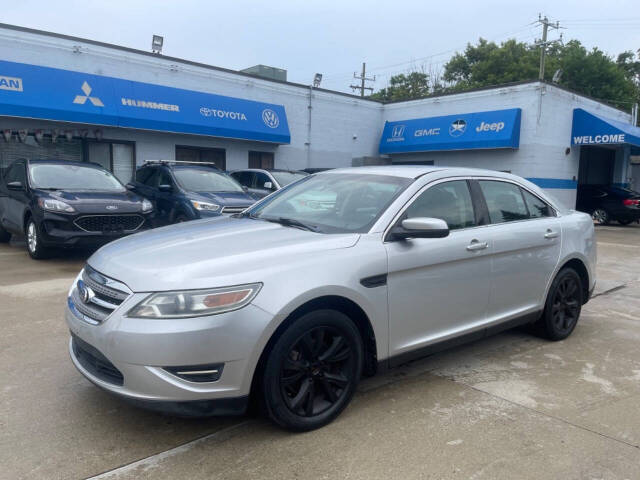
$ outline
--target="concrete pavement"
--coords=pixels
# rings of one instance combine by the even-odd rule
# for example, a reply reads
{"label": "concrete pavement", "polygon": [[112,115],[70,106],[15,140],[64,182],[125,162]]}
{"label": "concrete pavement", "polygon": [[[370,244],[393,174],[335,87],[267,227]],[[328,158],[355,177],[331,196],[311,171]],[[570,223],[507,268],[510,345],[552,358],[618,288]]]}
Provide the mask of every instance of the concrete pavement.
{"label": "concrete pavement", "polygon": [[226,478],[449,478],[456,479],[571,478],[640,479],[640,255],[640,227],[598,227],[599,260],[597,296],[585,306],[577,331],[564,342],[550,343],[519,329],[433,356],[363,381],[353,403],[336,422],[318,431],[295,435],[281,431],[259,417],[184,420],[135,409],[95,388],[75,371],[67,355],[68,332],[62,319],[66,291],[85,258],[80,254],[68,260],[31,261],[20,246],[0,245],[0,357],[0,478],[92,478]]}

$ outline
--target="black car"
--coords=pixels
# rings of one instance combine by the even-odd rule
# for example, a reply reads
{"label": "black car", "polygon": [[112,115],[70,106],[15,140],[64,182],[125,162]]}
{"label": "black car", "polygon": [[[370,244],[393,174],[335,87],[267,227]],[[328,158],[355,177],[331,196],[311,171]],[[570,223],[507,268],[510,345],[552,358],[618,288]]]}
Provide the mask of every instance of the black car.
{"label": "black car", "polygon": [[0,241],[8,242],[12,233],[25,236],[29,253],[33,259],[45,258],[53,247],[97,246],[148,227],[153,209],[151,202],[127,190],[118,179],[99,165],[83,162],[75,162],[60,160],[16,160],[7,169],[0,184]]}
{"label": "black car", "polygon": [[614,220],[624,225],[640,220],[640,193],[626,188],[607,185],[579,185],[577,195],[577,210],[591,214],[594,221],[600,224],[607,224]]}
{"label": "black car", "polygon": [[276,169],[243,169],[230,172],[230,175],[246,188],[250,194],[257,198],[263,198],[273,192],[285,186],[309,175],[308,173],[300,171]]}
{"label": "black car", "polygon": [[136,171],[135,177],[127,187],[152,201],[156,212],[156,225],[164,225],[202,218],[242,212],[256,201],[238,182],[211,164],[186,162],[160,161],[158,162],[147,162]]}

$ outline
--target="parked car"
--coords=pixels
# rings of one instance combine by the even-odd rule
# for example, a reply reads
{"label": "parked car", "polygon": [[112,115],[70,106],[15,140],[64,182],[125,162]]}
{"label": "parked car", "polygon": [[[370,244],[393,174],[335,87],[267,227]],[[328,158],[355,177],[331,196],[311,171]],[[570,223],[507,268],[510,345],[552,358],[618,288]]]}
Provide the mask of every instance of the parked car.
{"label": "parked car", "polygon": [[[562,208],[531,182],[509,174],[485,170],[404,166],[347,168],[312,175],[260,201],[242,214],[156,230],[107,245],[92,256],[70,290],[66,318],[71,331],[70,354],[76,368],[96,385],[141,405],[172,412],[206,415],[243,413],[252,394],[261,402],[267,415],[280,426],[297,431],[315,429],[333,420],[350,402],[360,377],[467,340],[477,339],[520,324],[535,323],[552,340],[566,339],[576,327],[581,309],[595,287],[596,245],[593,222],[587,214]],[[296,209],[299,198],[334,198],[332,208]]]}
{"label": "parked car", "polygon": [[212,164],[163,161],[161,162],[147,162],[136,170],[135,177],[128,186],[133,191],[151,200],[156,210],[156,225],[164,225],[208,217],[242,212],[257,200],[249,195],[238,182]]}
{"label": "parked car", "polygon": [[594,221],[599,224],[604,225],[614,221],[624,225],[640,220],[640,193],[626,188],[618,187],[607,185],[579,185],[577,193],[577,209],[584,212],[591,214]]}
{"label": "parked car", "polygon": [[12,233],[25,236],[29,255],[35,259],[45,258],[50,252],[51,247],[70,247],[99,245],[146,228],[151,224],[152,205],[148,200],[128,191],[112,174],[96,164],[58,160],[17,160],[10,165],[0,183],[0,241],[8,242]]}
{"label": "parked car", "polygon": [[249,193],[256,198],[260,199],[288,185],[309,175],[308,173],[299,171],[276,169],[245,169],[233,171],[229,174],[242,185],[247,188]]}

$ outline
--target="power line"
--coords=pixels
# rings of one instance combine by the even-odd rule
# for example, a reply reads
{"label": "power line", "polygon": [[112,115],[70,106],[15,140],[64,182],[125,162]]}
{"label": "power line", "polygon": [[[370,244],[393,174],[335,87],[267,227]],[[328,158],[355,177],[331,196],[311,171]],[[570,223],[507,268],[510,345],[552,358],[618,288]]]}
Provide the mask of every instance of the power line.
{"label": "power line", "polygon": [[[541,47],[540,59],[539,76],[539,80],[544,80],[545,66],[545,62],[547,46],[558,41],[558,40],[551,41],[547,42],[547,36],[549,28],[557,30],[561,28],[558,21],[554,23],[550,22],[547,17],[543,17],[539,14],[538,20],[539,21],[535,22],[543,27],[542,40],[536,43]],[[560,41],[562,41],[562,35],[560,35]]]}

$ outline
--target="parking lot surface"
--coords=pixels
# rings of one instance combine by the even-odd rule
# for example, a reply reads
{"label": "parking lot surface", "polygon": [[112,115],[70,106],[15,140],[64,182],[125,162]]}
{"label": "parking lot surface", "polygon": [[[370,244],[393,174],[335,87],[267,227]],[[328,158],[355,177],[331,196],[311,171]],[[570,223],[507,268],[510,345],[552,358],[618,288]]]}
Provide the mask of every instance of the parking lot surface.
{"label": "parking lot surface", "polygon": [[353,402],[334,423],[318,431],[301,434],[285,433],[259,417],[192,419],[173,418],[136,409],[97,389],[75,370],[68,356],[68,332],[62,317],[68,289],[87,256],[80,254],[40,262],[32,261],[21,244],[0,245],[0,469],[0,478],[82,479],[184,478],[195,479],[335,478],[570,479],[640,479],[640,230],[640,226],[598,228],[598,284],[595,297],[585,306],[578,327],[569,339],[552,344],[524,330],[515,330],[438,354],[363,381]]}

